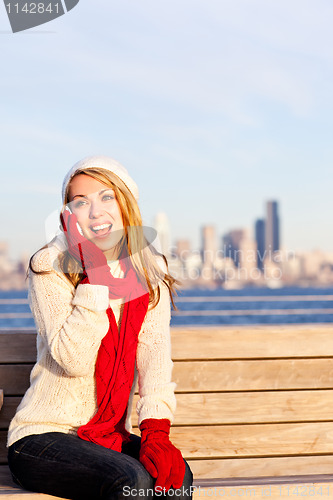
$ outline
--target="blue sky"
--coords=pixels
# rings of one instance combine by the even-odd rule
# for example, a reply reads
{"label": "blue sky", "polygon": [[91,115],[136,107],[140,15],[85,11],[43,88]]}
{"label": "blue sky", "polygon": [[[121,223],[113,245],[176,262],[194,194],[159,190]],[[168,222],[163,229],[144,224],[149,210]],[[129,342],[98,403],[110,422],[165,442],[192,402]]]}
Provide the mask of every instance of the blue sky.
{"label": "blue sky", "polygon": [[16,257],[23,251],[32,252],[45,243],[44,219],[61,204],[61,184],[65,173],[76,161],[89,154],[105,154],[115,158],[126,166],[140,187],[140,204],[145,224],[152,224],[156,212],[167,212],[173,239],[189,238],[195,248],[199,243],[200,226],[215,223],[218,236],[233,228],[252,227],[255,219],[263,215],[265,200],[275,199],[280,202],[283,246],[293,251],[317,248],[333,251],[332,213],[333,115],[332,79],[333,75],[333,3],[329,0],[276,1],[258,0],[133,0],[89,2],[82,0],[73,10],[52,22],[25,32],[11,34],[4,6],[0,6],[0,42],[1,74],[0,85],[1,197],[2,229],[0,240],[9,241],[11,254]]}

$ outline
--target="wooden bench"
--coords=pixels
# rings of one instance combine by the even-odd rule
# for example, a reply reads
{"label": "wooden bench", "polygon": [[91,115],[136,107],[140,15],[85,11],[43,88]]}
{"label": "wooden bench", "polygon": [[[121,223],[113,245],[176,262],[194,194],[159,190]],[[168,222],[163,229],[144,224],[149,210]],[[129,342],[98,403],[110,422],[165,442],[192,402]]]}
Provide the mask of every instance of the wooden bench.
{"label": "wooden bench", "polygon": [[[179,447],[193,470],[196,489],[194,499],[203,496],[268,497],[275,499],[310,497],[320,500],[333,499],[333,327],[329,325],[294,326],[172,328],[172,338],[174,366],[173,378],[177,383],[177,411],[171,437],[175,445]],[[6,461],[5,441],[8,424],[29,382],[29,374],[35,359],[35,332],[0,332],[0,386],[4,391],[4,403],[0,413],[0,496],[10,499],[20,495],[25,499],[56,499],[50,496],[26,492],[12,484]]]}

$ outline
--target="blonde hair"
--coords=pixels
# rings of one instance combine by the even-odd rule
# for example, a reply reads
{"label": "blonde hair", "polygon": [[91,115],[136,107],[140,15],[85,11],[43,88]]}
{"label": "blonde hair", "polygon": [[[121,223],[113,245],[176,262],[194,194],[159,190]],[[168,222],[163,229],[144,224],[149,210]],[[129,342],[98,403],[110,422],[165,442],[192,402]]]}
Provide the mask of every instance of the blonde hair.
{"label": "blonde hair", "polygon": [[[159,283],[163,282],[169,290],[170,298],[174,308],[176,308],[173,298],[176,293],[176,286],[180,283],[169,273],[167,260],[165,256],[157,251],[154,246],[149,244],[144,234],[141,215],[137,202],[133,195],[124,182],[117,176],[111,172],[102,168],[96,167],[87,169],[82,168],[76,171],[67,185],[65,192],[64,207],[71,201],[69,196],[70,190],[70,185],[73,178],[80,174],[87,175],[113,189],[122,214],[124,230],[124,235],[115,247],[115,254],[119,257],[122,252],[126,251],[126,254],[130,260],[139,280],[144,287],[148,288],[149,294],[149,303],[153,308],[158,304],[160,297],[160,290]],[[66,250],[59,257],[59,265],[61,270],[67,277],[72,284],[76,288],[84,277],[82,267],[74,257]],[[165,273],[158,264],[157,257],[162,258],[165,263],[166,271]],[[31,258],[29,267],[34,272],[31,265]]]}

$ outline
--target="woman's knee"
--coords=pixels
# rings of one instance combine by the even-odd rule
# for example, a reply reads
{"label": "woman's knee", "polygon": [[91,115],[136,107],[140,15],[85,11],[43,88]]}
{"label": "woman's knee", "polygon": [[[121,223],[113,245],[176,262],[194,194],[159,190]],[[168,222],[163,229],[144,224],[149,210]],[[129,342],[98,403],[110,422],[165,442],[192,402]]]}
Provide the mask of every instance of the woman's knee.
{"label": "woman's knee", "polygon": [[131,470],[130,484],[134,486],[132,487],[138,490],[153,490],[154,488],[154,480],[152,477],[140,463],[140,467],[136,467],[132,472]]}
{"label": "woman's knee", "polygon": [[108,480],[108,488],[103,488],[106,493],[107,494],[102,497],[106,499],[125,498],[154,498],[154,480],[142,465],[138,462],[133,466],[124,467],[122,476],[117,479],[112,481]]}

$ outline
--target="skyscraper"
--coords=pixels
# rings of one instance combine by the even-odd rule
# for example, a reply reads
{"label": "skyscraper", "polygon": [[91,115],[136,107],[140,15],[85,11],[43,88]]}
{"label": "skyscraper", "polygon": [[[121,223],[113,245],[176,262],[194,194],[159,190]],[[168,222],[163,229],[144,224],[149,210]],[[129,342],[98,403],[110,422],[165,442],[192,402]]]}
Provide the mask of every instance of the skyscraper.
{"label": "skyscraper", "polygon": [[240,263],[240,242],[245,238],[245,233],[244,229],[235,229],[230,231],[223,236],[223,252],[224,256],[232,259],[236,267],[238,267]]}
{"label": "skyscraper", "polygon": [[209,280],[213,278],[213,271],[214,263],[216,256],[217,249],[216,242],[216,231],[215,226],[203,226],[201,234],[202,234],[202,260],[203,264],[202,271],[202,276]]}
{"label": "skyscraper", "polygon": [[255,223],[255,237],[257,245],[257,268],[261,270],[264,268],[263,263],[265,256],[265,251],[266,247],[265,240],[265,220],[263,219],[257,219]]}
{"label": "skyscraper", "polygon": [[185,239],[180,239],[176,241],[176,247],[174,251],[175,255],[181,259],[182,260],[186,259],[189,255],[191,251],[190,245],[190,241]]}
{"label": "skyscraper", "polygon": [[268,258],[272,258],[273,253],[280,249],[279,221],[278,210],[278,201],[268,201],[266,205],[266,219],[265,238],[266,254]]}
{"label": "skyscraper", "polygon": [[244,281],[252,281],[255,277],[257,273],[255,272],[257,268],[257,245],[253,238],[250,235],[248,230],[244,230],[244,235],[240,242],[239,247],[239,266],[241,273],[240,275]]}

